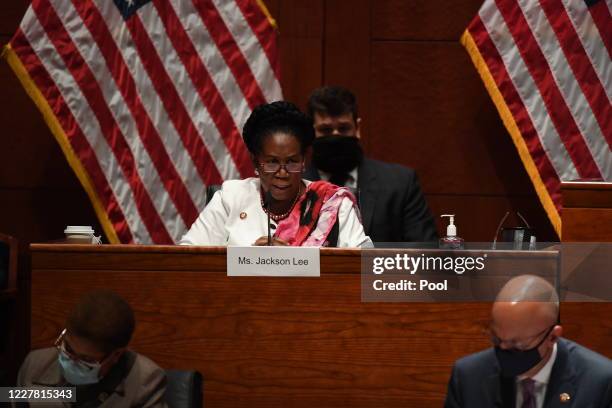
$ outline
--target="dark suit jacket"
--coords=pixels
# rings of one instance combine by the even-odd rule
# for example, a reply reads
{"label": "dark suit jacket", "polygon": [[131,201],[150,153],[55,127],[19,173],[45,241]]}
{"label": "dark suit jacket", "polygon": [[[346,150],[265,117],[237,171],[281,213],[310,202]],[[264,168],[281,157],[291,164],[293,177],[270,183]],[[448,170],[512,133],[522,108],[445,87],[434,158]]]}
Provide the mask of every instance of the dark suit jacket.
{"label": "dark suit jacket", "polygon": [[[437,234],[435,224],[419,185],[415,170],[399,165],[365,158],[358,169],[358,190],[357,194],[365,233],[375,242],[428,242],[437,240]],[[312,181],[321,179],[318,172],[314,167],[309,167],[306,171],[304,178]]]}
{"label": "dark suit jacket", "polygon": [[[551,372],[544,403],[544,408],[612,408],[612,361],[605,357],[566,339],[559,339],[557,347],[557,356]],[[445,408],[470,407],[494,407],[515,408],[515,379],[503,379],[500,375],[500,370],[493,348],[459,359],[453,368],[445,404]],[[569,394],[571,400],[561,403],[560,396],[563,392]]]}

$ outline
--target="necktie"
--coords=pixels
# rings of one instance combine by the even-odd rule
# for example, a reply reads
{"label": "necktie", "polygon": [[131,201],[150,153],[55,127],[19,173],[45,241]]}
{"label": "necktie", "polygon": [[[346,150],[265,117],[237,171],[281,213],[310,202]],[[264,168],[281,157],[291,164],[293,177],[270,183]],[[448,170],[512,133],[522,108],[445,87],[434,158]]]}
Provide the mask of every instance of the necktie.
{"label": "necktie", "polygon": [[349,178],[351,176],[347,173],[335,173],[337,174],[332,174],[329,180],[329,182],[338,186],[343,187]]}
{"label": "necktie", "polygon": [[523,401],[521,408],[536,408],[535,387],[535,382],[532,378],[528,378],[521,381],[521,387],[522,391]]}

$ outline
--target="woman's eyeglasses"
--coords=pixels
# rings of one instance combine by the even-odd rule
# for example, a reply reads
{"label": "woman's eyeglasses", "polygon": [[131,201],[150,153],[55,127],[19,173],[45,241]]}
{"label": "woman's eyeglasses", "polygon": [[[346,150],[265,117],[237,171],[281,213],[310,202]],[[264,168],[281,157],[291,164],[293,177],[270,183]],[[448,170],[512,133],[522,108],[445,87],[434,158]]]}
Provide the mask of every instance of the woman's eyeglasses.
{"label": "woman's eyeglasses", "polygon": [[282,166],[288,173],[298,173],[302,172],[303,168],[303,163],[301,162],[277,163],[279,162],[265,162],[260,164],[261,172],[266,173],[273,174],[279,172]]}

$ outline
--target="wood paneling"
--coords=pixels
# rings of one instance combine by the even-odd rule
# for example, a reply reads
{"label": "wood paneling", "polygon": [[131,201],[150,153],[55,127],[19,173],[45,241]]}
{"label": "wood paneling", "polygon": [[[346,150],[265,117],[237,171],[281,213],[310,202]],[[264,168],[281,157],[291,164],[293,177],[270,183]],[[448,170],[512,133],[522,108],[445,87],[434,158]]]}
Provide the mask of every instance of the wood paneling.
{"label": "wood paneling", "polygon": [[0,123],[7,124],[7,128],[3,132],[0,151],[0,188],[60,188],[68,186],[75,188],[81,186],[74,183],[75,179],[72,171],[66,162],[60,148],[50,132],[40,113],[25,91],[9,66],[2,60],[0,64],[0,86],[2,90],[0,94]]}
{"label": "wood paneling", "polygon": [[[610,349],[610,338],[612,338],[612,321],[609,317],[612,313],[612,303],[597,303],[575,302],[561,303],[561,324],[564,329],[563,336],[577,342],[582,345],[598,352],[609,358],[612,358],[612,349]],[[599,327],[594,330],[590,329],[595,326]]]}
{"label": "wood paneling", "polygon": [[[327,0],[325,5],[324,74],[322,85],[340,85],[352,90],[358,100],[359,115],[364,119],[369,117],[370,75],[370,12],[371,2],[367,0]],[[362,142],[367,153],[370,145],[374,140],[369,137],[369,123],[366,119],[361,126]]]}
{"label": "wood paneling", "polygon": [[409,165],[417,170],[426,193],[453,194],[524,194],[533,192],[517,153],[464,49],[459,44],[436,43],[381,42],[373,45],[372,60],[377,62],[372,67],[371,88],[371,132],[376,141],[369,150],[373,157]]}
{"label": "wood paneling", "polygon": [[323,55],[322,48],[324,26],[323,19],[323,0],[286,0],[270,3],[270,9],[279,25],[279,46],[281,58],[281,82],[285,99],[291,101],[304,108],[308,96],[312,89],[320,85],[322,78]]}
{"label": "wood paneling", "polygon": [[3,1],[0,7],[0,35],[7,36],[12,36],[16,30],[31,1],[29,0],[11,0],[9,1]]}
{"label": "wood paneling", "polygon": [[[223,248],[55,246],[46,245],[32,247],[32,347],[49,346],[63,325],[66,314],[84,290],[103,287],[115,290],[129,301],[135,309],[138,321],[133,347],[167,368],[195,368],[203,372],[205,380],[205,405],[219,407],[291,407],[321,406],[350,407],[441,406],[451,366],[457,358],[489,346],[482,330],[489,317],[489,303],[362,303],[360,293],[360,258],[355,250],[322,250],[321,266],[323,271],[321,278],[229,278],[224,273],[225,257]],[[612,312],[611,304],[564,305],[563,319],[567,335],[607,355],[612,354],[608,340],[612,322],[605,317]]]}
{"label": "wood paneling", "polygon": [[562,209],[562,237],[564,242],[608,242],[612,241],[612,209],[578,208]]}
{"label": "wood paneling", "polygon": [[561,214],[562,220],[562,233],[563,241],[570,242],[612,242],[612,183],[597,182],[564,182],[561,187],[563,207]]}
{"label": "wood paneling", "polygon": [[475,16],[483,2],[479,0],[447,1],[439,0],[413,0],[409,1],[401,0],[377,0],[372,2],[372,38],[376,40],[382,39],[386,40],[441,41],[449,41],[456,42],[471,20]]}
{"label": "wood paneling", "polygon": [[563,208],[597,208],[608,209],[612,208],[612,182],[563,182],[561,187]]}

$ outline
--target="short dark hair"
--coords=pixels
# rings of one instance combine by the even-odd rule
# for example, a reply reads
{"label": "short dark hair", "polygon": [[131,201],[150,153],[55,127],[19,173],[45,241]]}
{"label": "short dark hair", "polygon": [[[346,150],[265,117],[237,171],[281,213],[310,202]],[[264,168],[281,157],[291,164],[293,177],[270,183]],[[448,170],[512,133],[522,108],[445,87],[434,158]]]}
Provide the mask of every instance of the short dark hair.
{"label": "short dark hair", "polygon": [[109,290],[94,290],[83,295],[68,316],[66,327],[69,333],[89,341],[102,352],[109,353],[119,348],[126,347],[131,339],[135,326],[135,319],[133,310],[127,302],[117,294]]}
{"label": "short dark hair", "polygon": [[302,154],[311,145],[314,139],[314,133],[312,121],[292,103],[284,101],[271,102],[273,103],[259,105],[254,109],[244,125],[243,130],[243,139],[250,153],[254,155],[261,153],[263,140],[268,136],[278,132],[283,132],[292,135],[298,139],[300,143]]}
{"label": "short dark hair", "polygon": [[355,95],[349,89],[339,86],[325,86],[316,89],[312,92],[308,100],[307,107],[307,113],[310,118],[314,118],[315,113],[323,114],[331,116],[338,116],[351,113],[355,121],[358,117],[358,108]]}

